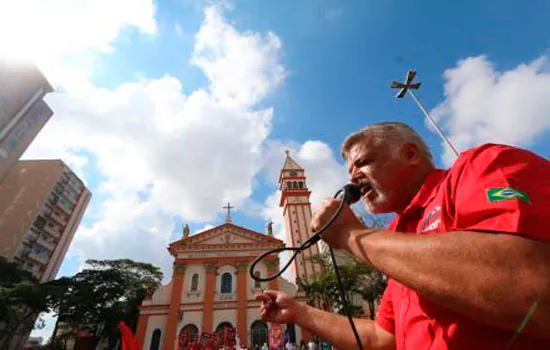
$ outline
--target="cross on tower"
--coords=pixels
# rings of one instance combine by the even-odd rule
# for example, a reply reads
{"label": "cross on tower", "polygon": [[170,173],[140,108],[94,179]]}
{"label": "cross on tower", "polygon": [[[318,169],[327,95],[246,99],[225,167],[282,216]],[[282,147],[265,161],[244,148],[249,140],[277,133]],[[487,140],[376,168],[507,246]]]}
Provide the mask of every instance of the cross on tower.
{"label": "cross on tower", "polygon": [[229,201],[227,204],[228,205],[221,208],[226,209],[227,209],[227,213],[226,222],[231,222],[231,216],[230,212],[233,207],[233,209],[236,207],[231,206]]}

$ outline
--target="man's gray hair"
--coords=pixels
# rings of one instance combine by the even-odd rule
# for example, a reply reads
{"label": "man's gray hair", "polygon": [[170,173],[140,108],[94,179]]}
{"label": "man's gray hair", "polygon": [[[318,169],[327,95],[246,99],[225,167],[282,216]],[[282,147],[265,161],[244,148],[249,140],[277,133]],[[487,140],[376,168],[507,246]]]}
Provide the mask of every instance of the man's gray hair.
{"label": "man's gray hair", "polygon": [[420,151],[433,166],[433,156],[428,146],[419,134],[409,126],[400,122],[381,122],[372,124],[371,124],[357,132],[350,135],[346,138],[342,145],[341,154],[344,160],[347,160],[347,156],[352,147],[358,143],[368,139],[373,141],[375,145],[389,144],[396,145],[403,145],[407,143],[412,143],[416,145]]}

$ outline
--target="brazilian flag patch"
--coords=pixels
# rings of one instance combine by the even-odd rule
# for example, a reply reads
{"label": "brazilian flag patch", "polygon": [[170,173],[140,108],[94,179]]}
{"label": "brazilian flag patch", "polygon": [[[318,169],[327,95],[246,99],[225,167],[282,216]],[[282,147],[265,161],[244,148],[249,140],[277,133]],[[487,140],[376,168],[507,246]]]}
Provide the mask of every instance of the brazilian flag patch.
{"label": "brazilian flag patch", "polygon": [[487,189],[487,194],[489,202],[496,202],[504,200],[511,200],[518,199],[523,201],[527,203],[531,203],[531,202],[527,193],[523,191],[509,187],[503,188],[493,188]]}

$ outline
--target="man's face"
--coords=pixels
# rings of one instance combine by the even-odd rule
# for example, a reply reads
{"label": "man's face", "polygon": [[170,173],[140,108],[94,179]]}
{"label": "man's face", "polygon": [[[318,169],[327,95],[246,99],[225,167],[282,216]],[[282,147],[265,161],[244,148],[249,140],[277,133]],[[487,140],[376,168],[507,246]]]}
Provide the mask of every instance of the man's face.
{"label": "man's face", "polygon": [[373,214],[395,212],[400,212],[405,208],[410,199],[409,195],[410,191],[410,175],[411,167],[401,149],[397,150],[392,147],[381,145],[374,145],[368,138],[355,144],[350,150],[347,156],[348,171],[350,175],[351,182],[358,185],[361,190],[362,200],[367,211]]}

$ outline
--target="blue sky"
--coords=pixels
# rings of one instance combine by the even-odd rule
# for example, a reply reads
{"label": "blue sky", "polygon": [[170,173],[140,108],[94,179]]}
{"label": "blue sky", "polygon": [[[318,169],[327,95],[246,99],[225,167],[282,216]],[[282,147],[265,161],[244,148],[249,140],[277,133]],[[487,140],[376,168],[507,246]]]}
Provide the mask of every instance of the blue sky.
{"label": "blue sky", "polygon": [[485,142],[504,142],[528,148],[548,158],[550,154],[550,65],[548,58],[550,43],[549,1],[522,3],[511,1],[419,1],[237,1],[146,0],[76,1],[59,11],[60,0],[32,3],[42,15],[22,21],[28,1],[0,6],[0,45],[2,53],[37,61],[51,82],[64,92],[50,95],[47,100],[56,113],[24,156],[28,158],[63,158],[87,183],[94,196],[59,273],[72,276],[87,258],[129,258],[151,262],[170,272],[171,259],[164,247],[181,236],[181,225],[188,222],[192,232],[223,223],[222,205],[229,200],[237,206],[233,223],[263,232],[266,221],[274,220],[277,236],[283,238],[276,180],[286,148],[306,170],[314,206],[346,181],[345,170],[337,152],[346,135],[371,122],[395,120],[411,124],[425,137],[441,167],[452,163],[452,158],[410,98],[396,101],[388,84],[403,77],[407,69],[416,68],[422,85],[419,96],[461,151]]}
{"label": "blue sky", "polygon": [[[550,5],[544,2],[523,7],[512,1],[496,2],[465,1],[458,3],[425,2],[421,4],[394,1],[384,2],[362,1],[279,1],[275,2],[235,1],[224,16],[238,31],[274,32],[284,44],[280,59],[288,73],[285,83],[260,104],[274,107],[275,113],[270,138],[302,143],[312,139],[321,140],[337,151],[343,138],[352,131],[371,122],[383,120],[398,120],[411,124],[425,137],[437,156],[443,152],[439,136],[425,127],[423,116],[411,100],[396,100],[388,86],[393,79],[401,79],[408,68],[416,68],[423,84],[420,96],[429,109],[444,100],[442,72],[455,66],[460,59],[485,55],[498,71],[507,71],[547,54],[550,42],[548,17]],[[133,30],[124,30],[116,41],[116,52],[101,55],[93,81],[100,86],[115,87],[124,82],[135,80],[137,76],[160,77],[168,73],[184,81],[184,91],[193,91],[206,85],[208,81],[200,69],[184,62],[191,60],[195,35],[203,20],[203,7],[207,2],[159,1],[157,7],[158,34],[153,38],[140,36]],[[275,187],[274,183],[258,178],[252,197],[262,203]],[[238,210],[234,222],[262,231],[263,221]],[[550,153],[542,133],[529,147],[547,158]],[[208,224],[216,225],[223,219],[221,214]],[[200,228],[204,223],[192,223],[191,228]],[[436,157],[442,167],[441,157]]]}

